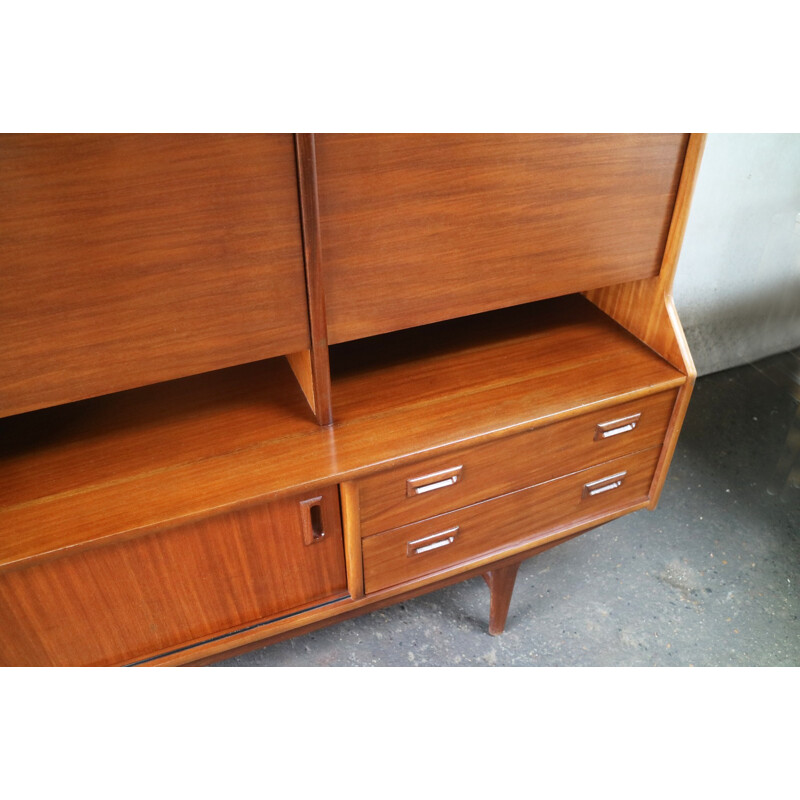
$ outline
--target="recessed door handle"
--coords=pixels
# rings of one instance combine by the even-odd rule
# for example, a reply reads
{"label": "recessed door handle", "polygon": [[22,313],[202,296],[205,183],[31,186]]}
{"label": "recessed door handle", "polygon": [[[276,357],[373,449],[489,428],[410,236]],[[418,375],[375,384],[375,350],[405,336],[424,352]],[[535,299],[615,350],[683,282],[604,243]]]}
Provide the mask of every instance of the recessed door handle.
{"label": "recessed door handle", "polygon": [[594,481],[585,484],[583,490],[583,497],[593,497],[617,489],[621,487],[628,472],[622,472]]}
{"label": "recessed door handle", "polygon": [[309,545],[317,543],[321,541],[325,538],[325,534],[322,510],[322,496],[319,496],[300,501],[301,513],[301,522],[303,534],[304,544]]}
{"label": "recessed door handle", "polygon": [[454,527],[420,539],[413,541],[407,543],[407,557],[419,555],[450,545],[454,542],[459,530],[459,526]]}
{"label": "recessed door handle", "polygon": [[594,439],[601,440],[632,431],[636,428],[641,416],[641,412],[630,416],[598,424],[596,428]]}
{"label": "recessed door handle", "polygon": [[413,497],[433,491],[455,485],[460,480],[462,475],[463,465],[458,466],[419,477],[413,478],[407,480],[407,497]]}

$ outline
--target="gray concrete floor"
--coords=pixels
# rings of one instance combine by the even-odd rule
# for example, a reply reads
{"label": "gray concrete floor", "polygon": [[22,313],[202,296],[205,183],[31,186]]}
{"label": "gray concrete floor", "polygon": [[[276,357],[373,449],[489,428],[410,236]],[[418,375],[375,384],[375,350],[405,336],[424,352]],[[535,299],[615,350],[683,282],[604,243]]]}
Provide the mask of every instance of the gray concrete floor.
{"label": "gray concrete floor", "polygon": [[552,666],[707,666],[799,666],[800,634],[798,587],[800,580],[800,487],[800,463],[782,458],[794,422],[800,397],[800,349],[765,361],[699,378],[659,507],[653,512],[639,511],[526,561],[520,568],[504,635],[488,636],[488,590],[481,577],[216,664],[216,666]]}

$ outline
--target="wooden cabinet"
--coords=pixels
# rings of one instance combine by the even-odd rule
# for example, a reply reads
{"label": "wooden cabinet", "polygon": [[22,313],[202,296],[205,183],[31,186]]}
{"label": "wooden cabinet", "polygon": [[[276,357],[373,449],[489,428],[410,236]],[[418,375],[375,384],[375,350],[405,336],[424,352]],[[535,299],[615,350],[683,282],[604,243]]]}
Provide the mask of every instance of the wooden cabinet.
{"label": "wooden cabinet", "polygon": [[1,309],[8,334],[0,349],[0,664],[196,664],[290,636],[482,573],[491,589],[490,633],[502,631],[518,561],[622,514],[656,506],[694,382],[694,368],[669,294],[703,140],[697,135],[269,135],[236,136],[0,136],[0,180],[7,200],[0,214]]}

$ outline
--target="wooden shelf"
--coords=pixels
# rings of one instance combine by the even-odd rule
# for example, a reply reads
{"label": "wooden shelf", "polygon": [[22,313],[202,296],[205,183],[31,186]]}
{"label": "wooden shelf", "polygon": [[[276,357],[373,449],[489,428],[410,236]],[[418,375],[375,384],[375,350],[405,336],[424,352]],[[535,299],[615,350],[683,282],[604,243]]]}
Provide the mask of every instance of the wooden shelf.
{"label": "wooden shelf", "polygon": [[477,444],[683,384],[684,376],[581,297],[569,296],[332,347],[331,356],[334,426],[319,428],[285,360],[274,359],[0,420],[3,453],[0,457],[0,569],[114,537],[127,536],[170,523],[306,491],[468,444]]}
{"label": "wooden shelf", "polygon": [[682,384],[685,377],[580,296],[570,296],[333,347],[331,355],[335,424],[329,428],[318,427],[284,359],[274,359],[0,420],[5,453],[0,458],[0,568],[92,542],[291,493],[297,493],[463,445],[488,441]]}
{"label": "wooden shelf", "polygon": [[516,429],[523,430],[682,383],[686,377],[579,295],[571,295],[335,346],[331,350],[332,390],[339,437],[352,427],[371,437],[372,452],[392,441],[397,452],[419,453],[464,439],[489,439]]}
{"label": "wooden shelf", "polygon": [[284,358],[279,358],[236,367],[7,418],[0,420],[0,474],[0,565],[123,532],[139,530],[228,504],[242,496],[235,479],[223,466],[235,462],[250,448],[281,450],[281,442],[303,436],[318,437],[321,432]]}

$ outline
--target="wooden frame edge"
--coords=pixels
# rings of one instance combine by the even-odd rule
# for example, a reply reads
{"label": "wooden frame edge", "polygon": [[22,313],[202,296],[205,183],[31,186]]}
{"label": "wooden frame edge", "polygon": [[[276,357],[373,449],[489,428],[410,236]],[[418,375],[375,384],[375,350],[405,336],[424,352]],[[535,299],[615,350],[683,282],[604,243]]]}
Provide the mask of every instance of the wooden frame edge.
{"label": "wooden frame edge", "polygon": [[691,133],[689,138],[672,218],[663,256],[659,279],[660,287],[665,294],[671,294],[674,277],[682,246],[706,140],[706,133]]}
{"label": "wooden frame edge", "polygon": [[348,587],[352,599],[357,600],[363,598],[365,593],[364,588],[363,562],[360,523],[360,501],[358,484],[354,482],[342,482],[340,486],[340,496]]}
{"label": "wooden frame edge", "polygon": [[289,362],[316,416],[318,424],[325,426],[333,423],[333,416],[326,313],[322,272],[321,235],[317,184],[316,157],[314,134],[297,132],[294,136],[296,154],[301,225],[305,267],[311,344],[310,350],[288,356]]}

